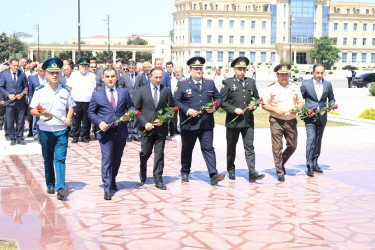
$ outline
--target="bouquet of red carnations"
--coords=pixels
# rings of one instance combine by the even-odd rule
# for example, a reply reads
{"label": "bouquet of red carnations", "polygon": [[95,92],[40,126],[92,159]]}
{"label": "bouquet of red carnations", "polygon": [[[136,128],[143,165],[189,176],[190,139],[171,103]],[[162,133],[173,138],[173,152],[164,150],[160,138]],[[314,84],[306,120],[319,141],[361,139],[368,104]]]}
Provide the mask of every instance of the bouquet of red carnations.
{"label": "bouquet of red carnations", "polygon": [[[164,123],[166,121],[173,119],[173,118],[175,114],[179,109],[178,106],[172,107],[170,107],[167,103],[167,107],[163,110],[164,109],[159,109],[157,119],[162,123]],[[145,133],[147,131],[146,129],[142,132]],[[155,123],[152,124],[155,125]],[[164,111],[165,109],[165,113]]]}
{"label": "bouquet of red carnations", "polygon": [[[37,106],[36,109],[38,112],[39,113],[43,115],[47,114],[51,114],[50,112],[46,110],[43,106]],[[44,120],[44,122],[46,122],[52,120],[52,118],[54,118],[58,120],[63,123],[65,123],[63,122],[65,121],[60,118],[52,114],[52,116]],[[73,125],[71,125],[69,126],[73,129],[74,128]]]}
{"label": "bouquet of red carnations", "polygon": [[[113,122],[109,124],[108,123],[108,128],[112,126],[112,125],[116,123],[123,122],[125,121],[125,118],[129,118],[128,122],[129,121],[131,121],[133,119],[134,115],[137,116],[141,115],[140,114],[140,112],[138,111],[129,110],[129,111]],[[102,131],[100,128],[96,133],[96,134]]]}

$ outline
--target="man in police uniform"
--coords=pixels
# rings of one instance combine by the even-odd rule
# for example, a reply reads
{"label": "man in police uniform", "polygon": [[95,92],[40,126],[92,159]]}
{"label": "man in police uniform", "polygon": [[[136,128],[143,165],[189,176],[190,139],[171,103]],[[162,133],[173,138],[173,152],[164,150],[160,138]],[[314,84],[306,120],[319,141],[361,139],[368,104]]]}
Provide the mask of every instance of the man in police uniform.
{"label": "man in police uniform", "polygon": [[[223,81],[222,89],[220,93],[223,99],[222,107],[227,113],[225,127],[226,125],[227,151],[227,168],[229,175],[229,179],[235,180],[235,167],[236,147],[240,133],[241,133],[244,145],[246,162],[249,170],[249,181],[253,182],[264,178],[264,174],[258,174],[255,170],[255,155],[253,143],[254,139],[254,118],[253,114],[254,106],[248,107],[252,97],[259,98],[258,92],[255,84],[255,80],[245,77],[247,67],[249,64],[249,59],[245,57],[238,57],[231,63],[231,67],[234,67],[235,76]],[[231,123],[234,118],[235,120]]]}
{"label": "man in police uniform", "polygon": [[[201,107],[216,100],[221,104],[222,99],[212,80],[208,79],[202,78],[205,59],[201,57],[194,57],[188,60],[187,64],[190,68],[191,78],[178,82],[175,90],[174,99],[175,103],[179,108],[180,112],[181,130],[182,149],[181,158],[182,169],[181,170],[182,182],[189,182],[188,177],[190,173],[192,153],[197,137],[201,144],[201,150],[208,169],[211,180],[211,184],[214,185],[225,178],[225,174],[218,174],[216,167],[216,157],[213,145],[213,138],[214,118],[213,114],[219,107],[206,108],[204,112],[200,113]],[[190,116],[192,118],[186,121]]]}
{"label": "man in police uniform", "polygon": [[[71,119],[73,115],[73,108],[75,104],[72,98],[68,87],[65,85],[58,84],[59,76],[63,61],[56,57],[46,60],[43,64],[42,69],[46,71],[46,76],[48,83],[44,85],[40,85],[36,90],[30,105],[31,109],[31,114],[36,117],[40,117],[38,122],[39,128],[39,139],[42,146],[42,153],[44,160],[45,172],[47,189],[47,193],[54,194],[56,183],[57,199],[61,200],[68,194],[68,190],[65,186],[65,162],[67,153],[68,139],[68,133],[67,126],[71,126]],[[49,114],[40,114],[36,108],[41,105]],[[56,178],[55,180],[54,165],[56,173]]]}
{"label": "man in police uniform", "polygon": [[[272,147],[275,165],[278,178],[279,181],[285,181],[285,170],[284,165],[294,152],[297,146],[297,126],[296,113],[291,110],[303,107],[304,103],[300,89],[297,83],[289,81],[289,76],[291,65],[286,63],[277,65],[274,69],[277,75],[278,81],[270,84],[267,88],[263,97],[264,104],[262,108],[270,113],[270,123],[272,142]],[[283,152],[283,136],[286,140],[286,148]]]}

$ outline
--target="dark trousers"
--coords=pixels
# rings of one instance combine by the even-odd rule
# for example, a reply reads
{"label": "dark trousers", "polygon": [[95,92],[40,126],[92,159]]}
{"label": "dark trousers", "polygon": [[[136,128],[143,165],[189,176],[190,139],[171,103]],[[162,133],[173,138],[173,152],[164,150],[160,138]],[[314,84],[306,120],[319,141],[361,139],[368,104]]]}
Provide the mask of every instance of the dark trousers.
{"label": "dark trousers", "polygon": [[307,138],[306,149],[306,156],[307,166],[312,167],[315,165],[319,165],[318,164],[317,162],[320,155],[321,150],[321,146],[323,134],[325,127],[326,123],[322,123],[318,120],[317,122],[310,121],[305,123],[306,129]]}
{"label": "dark trousers", "polygon": [[174,112],[174,116],[169,122],[169,132],[170,136],[171,136],[175,135],[178,131],[177,126],[178,125],[177,122],[178,112]]}
{"label": "dark trousers", "polygon": [[227,168],[228,172],[235,173],[235,163],[234,165],[236,154],[236,147],[240,134],[241,134],[245,151],[245,157],[246,161],[249,171],[249,175],[256,173],[255,168],[255,155],[253,141],[254,143],[254,128],[250,127],[246,128],[226,128],[227,150]]}
{"label": "dark trousers", "polygon": [[101,173],[105,192],[109,192],[110,186],[111,184],[115,184],[117,175],[121,164],[121,160],[126,143],[126,139],[121,138],[121,135],[118,133],[116,128],[111,127],[106,133],[106,135],[99,141],[101,149],[102,157]]}
{"label": "dark trousers", "polygon": [[181,130],[182,149],[181,154],[181,164],[182,166],[181,173],[189,174],[191,168],[192,154],[197,138],[199,139],[201,146],[201,151],[207,166],[210,177],[218,173],[216,166],[216,157],[213,145],[213,129],[199,129],[197,130]]}
{"label": "dark trousers", "polygon": [[[297,129],[297,120],[295,119],[287,120],[283,120],[272,117],[270,117],[270,124],[272,143],[272,148],[275,166],[276,167],[277,175],[285,175],[285,170],[284,165],[296,149],[297,145],[297,138],[298,134]],[[283,136],[286,140],[286,147],[283,152]]]}
{"label": "dark trousers", "polygon": [[351,88],[352,77],[347,77],[348,81],[348,88]]}
{"label": "dark trousers", "polygon": [[27,104],[26,107],[27,112],[26,115],[29,127],[28,135],[29,133],[30,135],[33,134],[33,117],[30,112],[29,104]]}
{"label": "dark trousers", "polygon": [[5,107],[2,105],[0,105],[0,128],[3,129],[5,117]]}
{"label": "dark trousers", "polygon": [[[25,113],[26,109],[25,104],[25,100],[23,99],[19,99],[21,100],[16,100],[14,106],[6,106],[6,111],[7,129],[9,136],[11,140],[23,140],[23,134],[25,119]],[[14,124],[16,121],[16,129],[14,128]]]}
{"label": "dark trousers", "polygon": [[73,137],[78,139],[80,137],[86,139],[90,139],[90,132],[91,122],[88,116],[87,112],[89,104],[89,102],[76,102],[76,106],[74,108],[75,117],[73,121],[74,122]]}
{"label": "dark trousers", "polygon": [[67,129],[55,132],[49,132],[41,130],[39,131],[39,135],[40,143],[42,146],[42,153],[44,160],[45,171],[46,183],[47,187],[55,187],[55,169],[56,171],[56,190],[58,190],[65,187],[65,172],[66,166],[65,162],[67,153],[68,141],[68,133]]}
{"label": "dark trousers", "polygon": [[132,120],[128,122],[127,127],[128,125],[128,138],[139,138],[138,131],[139,131],[139,127],[140,127],[138,119],[135,119],[135,116],[133,120],[132,118]]}
{"label": "dark trousers", "polygon": [[140,169],[141,173],[147,173],[147,162],[152,153],[152,149],[154,148],[154,161],[153,174],[155,183],[163,183],[162,177],[164,166],[164,154],[165,140],[165,136],[160,136],[155,131],[149,136],[142,136],[141,141],[140,162]]}

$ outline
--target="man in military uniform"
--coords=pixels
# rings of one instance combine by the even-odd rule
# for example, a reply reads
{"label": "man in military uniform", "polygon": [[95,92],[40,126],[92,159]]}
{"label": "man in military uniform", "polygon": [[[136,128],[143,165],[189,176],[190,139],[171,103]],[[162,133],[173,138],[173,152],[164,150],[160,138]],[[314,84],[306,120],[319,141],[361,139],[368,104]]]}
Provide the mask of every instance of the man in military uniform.
{"label": "man in military uniform", "polygon": [[[279,181],[285,181],[285,170],[284,166],[297,147],[297,126],[296,113],[291,110],[297,108],[301,108],[305,105],[302,96],[299,85],[289,80],[289,76],[291,65],[286,63],[277,65],[274,69],[277,75],[278,81],[270,84],[267,88],[263,97],[264,104],[262,108],[270,113],[270,123],[272,142],[272,147],[275,165],[278,178]],[[283,152],[283,136],[286,140],[286,148]]]}
{"label": "man in military uniform", "polygon": [[[56,182],[57,199],[62,200],[68,194],[68,190],[65,186],[65,162],[67,153],[68,139],[68,133],[67,126],[71,126],[71,119],[73,115],[73,108],[75,104],[72,98],[68,87],[65,85],[58,84],[59,76],[63,61],[56,57],[46,60],[43,64],[42,69],[46,71],[47,84],[39,86],[34,93],[30,106],[32,115],[40,118],[38,122],[39,128],[39,139],[42,146],[42,154],[44,159],[45,173],[47,189],[47,193],[51,194],[55,194],[55,184]],[[39,113],[37,106],[42,106],[48,114]],[[56,172],[56,180],[55,177],[55,170]]]}
{"label": "man in military uniform", "polygon": [[229,175],[229,179],[235,180],[235,167],[236,147],[240,133],[241,133],[244,145],[246,162],[249,170],[249,181],[253,182],[264,178],[264,174],[258,174],[255,170],[255,155],[253,143],[254,139],[254,118],[253,113],[254,107],[249,105],[252,97],[259,98],[258,92],[256,87],[255,80],[245,77],[247,67],[249,64],[249,59],[245,57],[238,57],[231,63],[231,67],[234,67],[235,76],[227,79],[223,81],[222,89],[220,93],[223,99],[222,108],[227,112],[225,125],[226,127],[227,149],[227,168]]}
{"label": "man in military uniform", "polygon": [[[201,57],[194,57],[188,60],[187,64],[190,68],[191,77],[185,80],[178,82],[175,90],[174,99],[175,103],[179,108],[180,112],[181,130],[182,149],[181,158],[182,169],[181,170],[182,182],[189,182],[188,177],[190,173],[191,166],[192,154],[197,137],[201,144],[201,150],[208,169],[211,180],[211,184],[214,185],[225,178],[225,174],[218,174],[216,167],[216,157],[213,145],[213,138],[214,118],[213,113],[220,107],[208,107],[201,113],[201,107],[211,102],[218,101],[221,105],[222,99],[212,80],[208,79],[202,78],[205,59]],[[190,116],[192,119],[187,120]]]}

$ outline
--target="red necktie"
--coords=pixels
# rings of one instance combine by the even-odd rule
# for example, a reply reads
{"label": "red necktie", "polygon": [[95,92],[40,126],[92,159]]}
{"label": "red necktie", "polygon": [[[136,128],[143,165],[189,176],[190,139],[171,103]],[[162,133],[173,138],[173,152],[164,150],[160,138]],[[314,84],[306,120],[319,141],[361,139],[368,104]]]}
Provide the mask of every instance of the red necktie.
{"label": "red necktie", "polygon": [[116,110],[116,104],[113,92],[113,89],[109,90],[111,91],[111,98],[110,102],[114,110]]}

